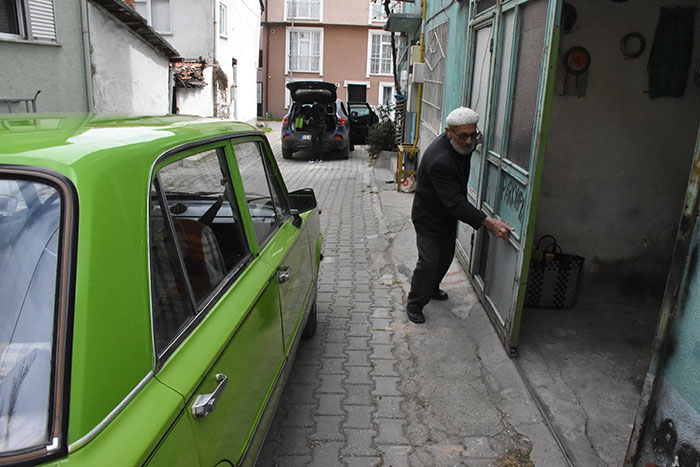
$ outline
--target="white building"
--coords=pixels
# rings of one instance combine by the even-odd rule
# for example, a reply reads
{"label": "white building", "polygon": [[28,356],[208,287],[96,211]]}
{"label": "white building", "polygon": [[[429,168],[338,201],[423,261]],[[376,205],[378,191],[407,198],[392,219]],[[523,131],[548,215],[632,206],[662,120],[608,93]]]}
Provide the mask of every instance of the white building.
{"label": "white building", "polygon": [[227,118],[244,121],[255,121],[257,114],[257,74],[260,44],[260,20],[264,6],[260,0],[134,0],[134,8],[146,18],[151,26],[180,52],[182,60],[174,63],[174,82],[173,111],[178,113]]}

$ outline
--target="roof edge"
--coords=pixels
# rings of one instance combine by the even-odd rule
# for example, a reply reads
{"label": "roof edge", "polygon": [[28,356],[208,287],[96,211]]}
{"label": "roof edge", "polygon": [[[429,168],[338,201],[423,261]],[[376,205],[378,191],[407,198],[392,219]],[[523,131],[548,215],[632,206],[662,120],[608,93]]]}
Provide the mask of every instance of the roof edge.
{"label": "roof edge", "polygon": [[157,32],[152,27],[148,25],[147,20],[138,13],[128,4],[123,0],[89,0],[90,2],[103,8],[124,24],[128,28],[137,35],[152,46],[158,51],[170,59],[176,58],[180,56],[179,52],[171,45]]}

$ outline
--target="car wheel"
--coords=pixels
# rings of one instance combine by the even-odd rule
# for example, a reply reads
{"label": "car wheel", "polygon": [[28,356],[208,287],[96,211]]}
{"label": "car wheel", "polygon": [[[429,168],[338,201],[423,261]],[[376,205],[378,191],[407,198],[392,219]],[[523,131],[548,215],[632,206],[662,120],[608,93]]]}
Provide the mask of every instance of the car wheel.
{"label": "car wheel", "polygon": [[289,149],[282,148],[282,155],[284,159],[291,159],[293,154],[293,150]]}
{"label": "car wheel", "polygon": [[314,296],[314,302],[310,311],[309,314],[308,320],[303,330],[301,335],[302,339],[307,339],[312,337],[315,335],[317,326],[317,306],[316,299]]}
{"label": "car wheel", "polygon": [[349,151],[354,151],[355,147],[355,144],[354,143],[350,143],[349,147]]}
{"label": "car wheel", "polygon": [[343,159],[349,159],[349,146],[342,149],[340,151],[340,157]]}

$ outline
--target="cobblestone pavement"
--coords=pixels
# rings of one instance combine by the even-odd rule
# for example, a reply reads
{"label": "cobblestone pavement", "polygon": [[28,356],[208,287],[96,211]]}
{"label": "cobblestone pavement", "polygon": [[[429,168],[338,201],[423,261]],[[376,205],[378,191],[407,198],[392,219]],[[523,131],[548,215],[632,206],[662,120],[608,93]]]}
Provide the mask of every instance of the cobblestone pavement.
{"label": "cobblestone pavement", "polygon": [[442,286],[450,293],[450,300],[426,307],[427,324],[418,326],[405,319],[404,305],[411,273],[416,260],[415,235],[408,216],[412,195],[395,192],[389,171],[370,167],[364,147],[357,147],[348,161],[335,159],[318,164],[307,164],[306,159],[282,160],[277,127],[268,136],[289,189],[314,187],[322,211],[321,224],[324,240],[318,295],[318,329],[315,337],[302,342],[279,407],[258,461],[257,466],[358,466],[497,465],[498,459],[514,452],[529,453],[535,464],[547,466],[566,465],[524,386],[460,268],[454,264]]}

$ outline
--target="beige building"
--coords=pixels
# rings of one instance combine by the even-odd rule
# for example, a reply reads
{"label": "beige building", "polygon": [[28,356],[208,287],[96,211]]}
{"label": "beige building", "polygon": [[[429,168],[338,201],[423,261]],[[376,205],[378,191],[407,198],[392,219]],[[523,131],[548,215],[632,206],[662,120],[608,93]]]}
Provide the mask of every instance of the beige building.
{"label": "beige building", "polygon": [[[262,20],[262,70],[258,87],[259,106],[264,116],[268,114],[273,118],[281,118],[287,113],[290,98],[285,86],[289,81],[316,80],[336,83],[338,97],[345,101],[365,101],[375,106],[392,102],[394,97],[394,83],[389,32],[383,30],[386,20],[382,4],[366,0],[267,0]],[[402,5],[398,3],[392,6],[392,12],[397,12]]]}

